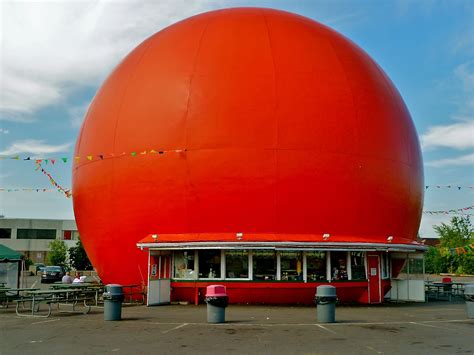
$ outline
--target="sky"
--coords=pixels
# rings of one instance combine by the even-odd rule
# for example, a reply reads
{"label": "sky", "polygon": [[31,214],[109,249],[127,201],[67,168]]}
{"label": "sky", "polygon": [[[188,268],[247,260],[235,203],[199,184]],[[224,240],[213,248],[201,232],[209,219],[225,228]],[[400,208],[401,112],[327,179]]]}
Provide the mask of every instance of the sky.
{"label": "sky", "polygon": [[[55,190],[43,192],[22,191],[22,189],[52,188],[48,178],[35,168],[34,161],[23,161],[22,157],[72,157],[75,141],[88,106],[101,84],[123,57],[149,36],[165,27],[190,16],[215,9],[244,6],[270,7],[303,15],[333,28],[359,45],[383,68],[400,92],[411,114],[421,141],[425,174],[425,192],[424,211],[442,211],[474,206],[474,1],[449,0],[441,1],[418,0],[388,1],[383,0],[361,1],[330,0],[324,1],[227,1],[207,0],[125,1],[5,1],[0,1],[0,158],[0,200],[0,214],[8,218],[73,218],[72,201]],[[72,161],[43,165],[58,184],[66,189],[70,187]],[[453,215],[424,213],[420,230],[421,237],[436,237],[433,226],[450,220]],[[19,161],[10,158],[20,155]]]}

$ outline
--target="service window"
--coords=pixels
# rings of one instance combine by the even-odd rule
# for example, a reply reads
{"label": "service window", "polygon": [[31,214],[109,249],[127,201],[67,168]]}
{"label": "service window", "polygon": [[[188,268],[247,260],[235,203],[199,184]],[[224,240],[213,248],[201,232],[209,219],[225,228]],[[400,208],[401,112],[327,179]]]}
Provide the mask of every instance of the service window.
{"label": "service window", "polygon": [[199,274],[199,278],[221,278],[221,250],[198,250]]}
{"label": "service window", "polygon": [[347,268],[347,252],[335,251],[331,251],[331,274],[332,280],[346,280],[348,279]]}
{"label": "service window", "polygon": [[246,250],[226,250],[225,253],[226,278],[230,279],[239,278],[249,278],[249,252]]}
{"label": "service window", "polygon": [[357,251],[355,252],[351,252],[351,266],[352,280],[365,280],[367,279],[366,275],[365,264],[365,252],[361,252]]}
{"label": "service window", "polygon": [[390,274],[389,269],[390,271],[389,255],[385,253],[381,254],[381,269],[382,279],[388,279]]}
{"label": "service window", "polygon": [[282,251],[280,254],[281,276],[281,280],[299,281],[303,281],[302,262],[303,258],[302,257],[302,252]]}
{"label": "service window", "polygon": [[319,281],[327,279],[326,264],[326,252],[322,251],[314,251],[306,253],[307,275],[307,281]]}
{"label": "service window", "polygon": [[195,252],[191,250],[192,251],[174,251],[174,278],[179,279],[196,279],[197,275],[194,269],[194,258]]}
{"label": "service window", "polygon": [[277,260],[275,251],[265,250],[257,250],[253,252],[252,256],[253,264],[253,279],[260,281],[268,281],[275,280],[276,276]]}

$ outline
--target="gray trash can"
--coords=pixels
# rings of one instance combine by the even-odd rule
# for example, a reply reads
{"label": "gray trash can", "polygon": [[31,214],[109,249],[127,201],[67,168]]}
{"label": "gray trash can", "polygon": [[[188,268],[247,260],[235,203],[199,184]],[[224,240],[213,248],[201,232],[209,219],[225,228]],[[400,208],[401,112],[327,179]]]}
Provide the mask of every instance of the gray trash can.
{"label": "gray trash can", "polygon": [[332,286],[322,285],[317,287],[315,298],[315,302],[317,305],[317,319],[319,323],[331,323],[335,322],[335,305],[337,301],[336,288]]}
{"label": "gray trash can", "polygon": [[207,303],[207,319],[208,323],[225,323],[225,309],[228,304],[228,297],[226,293],[226,288],[222,285],[211,285],[207,287],[205,298],[205,302]]}
{"label": "gray trash can", "polygon": [[107,284],[106,287],[106,292],[103,293],[104,305],[104,321],[110,321],[121,320],[122,303],[124,299],[124,295],[122,286],[117,284]]}
{"label": "gray trash can", "polygon": [[474,284],[466,284],[464,288],[464,297],[466,302],[468,318],[473,319],[474,319]]}

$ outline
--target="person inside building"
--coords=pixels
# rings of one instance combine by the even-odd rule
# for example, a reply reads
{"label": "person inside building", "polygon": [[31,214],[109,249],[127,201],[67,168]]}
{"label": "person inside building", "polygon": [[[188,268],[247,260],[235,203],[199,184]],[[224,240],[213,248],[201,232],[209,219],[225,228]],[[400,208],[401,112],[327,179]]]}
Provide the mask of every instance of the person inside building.
{"label": "person inside building", "polygon": [[70,276],[70,272],[66,272],[64,276],[62,278],[62,283],[71,284],[73,281],[72,277]]}

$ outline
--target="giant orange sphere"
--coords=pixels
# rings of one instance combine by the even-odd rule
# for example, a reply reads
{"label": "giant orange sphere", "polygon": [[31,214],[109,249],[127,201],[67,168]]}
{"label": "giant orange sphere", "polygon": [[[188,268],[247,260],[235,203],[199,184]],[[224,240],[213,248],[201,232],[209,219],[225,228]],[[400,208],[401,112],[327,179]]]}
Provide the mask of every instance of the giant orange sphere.
{"label": "giant orange sphere", "polygon": [[73,166],[73,188],[74,208],[79,231],[88,255],[104,282],[134,283],[146,278],[147,254],[136,248],[136,243],[150,233],[182,235],[182,241],[195,234],[218,239],[220,234],[241,232],[259,236],[272,235],[273,240],[311,240],[311,236],[329,233],[334,241],[385,243],[389,235],[400,243],[410,243],[416,237],[421,215],[423,192],[422,163],[417,135],[408,111],[396,88],[380,67],[359,47],[333,30],[307,18],[272,9],[238,8],[208,12],[177,23],[148,38],[128,55],[109,76],[93,100],[78,137],[75,155],[80,157]]}

